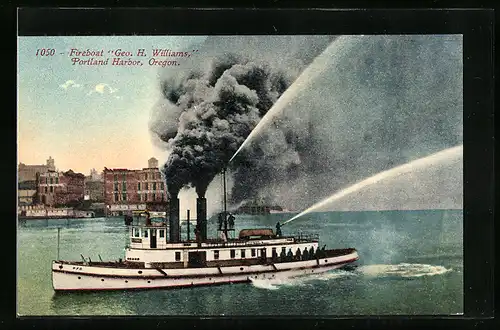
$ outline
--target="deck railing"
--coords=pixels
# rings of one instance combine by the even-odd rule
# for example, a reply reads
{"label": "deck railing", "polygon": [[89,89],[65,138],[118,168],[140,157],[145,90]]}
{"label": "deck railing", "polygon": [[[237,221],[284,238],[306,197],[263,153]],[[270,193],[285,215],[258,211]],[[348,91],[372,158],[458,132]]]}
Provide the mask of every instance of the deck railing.
{"label": "deck railing", "polygon": [[[269,240],[269,238],[264,238],[260,239],[250,240],[235,238],[237,239],[229,239],[228,241],[224,241],[220,239],[209,239],[202,242],[203,246],[208,247],[229,247],[252,246],[257,246],[262,244]],[[290,235],[284,235],[270,238],[276,240],[281,240],[286,239],[288,243],[292,242],[297,243],[319,242],[319,234],[299,233],[294,234]],[[190,239],[192,240],[179,242],[175,244],[184,244],[184,246],[196,246],[197,242],[198,241]],[[137,239],[142,239],[143,237],[136,238],[131,236],[132,243],[140,243],[142,242],[133,242]],[[147,241],[143,243],[142,241],[143,247],[148,247],[150,243]],[[126,243],[126,248],[130,248],[130,241]],[[172,243],[167,240],[167,244]],[[157,248],[160,248],[159,244]]]}
{"label": "deck railing", "polygon": [[302,242],[308,242],[319,241],[319,234],[310,234],[302,233],[298,233],[292,236],[295,240],[295,241]]}

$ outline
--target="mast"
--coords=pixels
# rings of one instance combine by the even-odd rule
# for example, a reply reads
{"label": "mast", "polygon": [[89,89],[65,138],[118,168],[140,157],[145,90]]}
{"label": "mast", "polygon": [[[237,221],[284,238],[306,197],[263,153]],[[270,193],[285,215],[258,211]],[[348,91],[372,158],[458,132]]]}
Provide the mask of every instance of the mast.
{"label": "mast", "polygon": [[58,227],[57,230],[57,260],[60,260],[60,233],[61,227]]}

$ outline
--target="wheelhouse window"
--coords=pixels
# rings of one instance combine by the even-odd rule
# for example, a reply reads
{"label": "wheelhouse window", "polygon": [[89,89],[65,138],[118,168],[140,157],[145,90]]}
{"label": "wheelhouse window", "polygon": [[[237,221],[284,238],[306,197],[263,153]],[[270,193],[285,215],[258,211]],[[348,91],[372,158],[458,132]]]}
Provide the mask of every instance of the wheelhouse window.
{"label": "wheelhouse window", "polygon": [[148,231],[150,230],[146,229],[145,229],[143,233],[145,238],[149,237],[148,236]]}
{"label": "wheelhouse window", "polygon": [[246,253],[245,249],[241,249],[241,258],[245,258],[246,256],[246,254],[245,251]]}
{"label": "wheelhouse window", "polygon": [[164,231],[165,230],[161,229],[159,231],[159,236],[160,238],[164,238]]}
{"label": "wheelhouse window", "polygon": [[141,184],[142,183],[138,182],[138,189],[140,192],[141,188]]}
{"label": "wheelhouse window", "polygon": [[253,247],[251,250],[251,256],[254,257],[256,256],[256,251]]}
{"label": "wheelhouse window", "polygon": [[133,236],[136,237],[140,237],[140,229],[138,228],[133,228]]}
{"label": "wheelhouse window", "polygon": [[235,251],[236,250],[232,249],[230,251],[230,256],[231,258],[235,258]]}
{"label": "wheelhouse window", "polygon": [[219,250],[214,250],[214,260],[218,260],[219,258]]}
{"label": "wheelhouse window", "polygon": [[181,259],[181,252],[175,252],[175,261],[180,261]]}

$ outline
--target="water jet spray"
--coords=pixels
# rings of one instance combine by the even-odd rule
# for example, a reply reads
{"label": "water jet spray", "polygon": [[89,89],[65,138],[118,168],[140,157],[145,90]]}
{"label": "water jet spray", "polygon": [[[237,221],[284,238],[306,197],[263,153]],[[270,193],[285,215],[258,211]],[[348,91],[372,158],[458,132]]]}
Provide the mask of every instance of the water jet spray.
{"label": "water jet spray", "polygon": [[429,166],[444,159],[451,157],[463,152],[463,145],[449,148],[433,154],[410,162],[385,171],[381,172],[354,184],[336,193],[320,202],[313,205],[307,209],[284,222],[281,226],[283,226],[292,221],[302,216],[315,211],[328,204],[334,201],[358,191],[363,188],[367,187],[385,179],[395,177],[412,171],[418,168]]}
{"label": "water jet spray", "polygon": [[297,94],[298,91],[302,90],[314,80],[312,79],[323,73],[327,68],[326,62],[333,60],[332,58],[339,55],[337,50],[343,49],[352,39],[344,35],[333,41],[320,55],[316,57],[310,65],[305,69],[288,89],[281,95],[276,102],[262,118],[230,159],[230,163],[238,154],[255,136],[261,132],[264,127],[273,121],[284,109]]}

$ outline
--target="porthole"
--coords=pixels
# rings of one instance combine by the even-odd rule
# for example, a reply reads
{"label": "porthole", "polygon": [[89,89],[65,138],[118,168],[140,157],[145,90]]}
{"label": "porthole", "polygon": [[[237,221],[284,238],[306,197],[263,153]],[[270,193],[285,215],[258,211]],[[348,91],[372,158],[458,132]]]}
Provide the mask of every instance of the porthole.
{"label": "porthole", "polygon": [[211,280],[211,278],[208,279]]}
{"label": "porthole", "polygon": [[59,265],[59,269],[62,269],[64,267],[61,265]]}
{"label": "porthole", "polygon": [[104,279],[101,279],[101,281],[104,281]]}
{"label": "porthole", "polygon": [[125,283],[128,283],[128,280],[125,280]]}
{"label": "porthole", "polygon": [[240,267],[240,271],[244,270],[243,269],[243,267]]}
{"label": "porthole", "polygon": [[329,261],[327,260],[325,260],[325,263]]}
{"label": "porthole", "polygon": [[138,274],[142,274],[142,271],[138,271]]}
{"label": "porthole", "polygon": [[147,283],[151,283],[152,282],[148,280]]}
{"label": "porthole", "polygon": [[257,279],[257,276],[255,276],[255,279]]}
{"label": "porthole", "polygon": [[79,279],[81,279],[80,275],[78,278]]}

